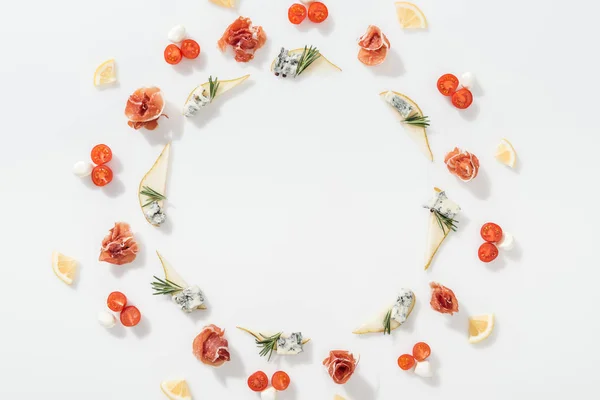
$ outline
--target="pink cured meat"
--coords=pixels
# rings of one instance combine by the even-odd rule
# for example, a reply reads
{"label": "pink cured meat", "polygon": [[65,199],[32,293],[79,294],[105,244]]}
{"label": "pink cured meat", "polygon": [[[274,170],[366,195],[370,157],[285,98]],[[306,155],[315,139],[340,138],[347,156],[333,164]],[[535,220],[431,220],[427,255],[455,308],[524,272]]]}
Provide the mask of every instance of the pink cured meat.
{"label": "pink cured meat", "polygon": [[161,116],[165,106],[165,102],[160,88],[156,87],[145,88],[145,87],[136,90],[128,99],[125,110],[125,114],[128,119],[128,125],[137,130],[143,127],[149,130],[155,129],[158,125],[158,118]]}
{"label": "pink cured meat", "polygon": [[433,310],[443,313],[452,315],[455,312],[459,312],[459,306],[458,301],[455,295],[452,290],[446,287],[435,282],[431,282],[430,286],[432,290],[430,304]]}
{"label": "pink cured meat", "polygon": [[235,53],[235,60],[238,62],[247,62],[253,59],[255,51],[261,48],[266,42],[267,38],[266,34],[261,26],[253,26],[250,18],[240,17],[230,24],[218,42],[218,46],[223,53],[228,45],[232,47]]}
{"label": "pink cured meat", "polygon": [[228,347],[228,341],[223,337],[225,332],[220,328],[212,324],[203,328],[199,335],[193,340],[193,353],[196,357],[198,359],[205,364],[218,367],[230,360],[230,355]]}
{"label": "pink cured meat", "polygon": [[104,261],[112,264],[119,265],[130,263],[135,260],[139,248],[137,243],[134,238],[129,224],[122,222],[116,222],[114,228],[110,229],[109,233],[103,240],[100,254],[99,261]]}
{"label": "pink cured meat", "polygon": [[335,350],[330,351],[329,356],[323,361],[323,365],[326,367],[329,374],[335,383],[340,384],[345,384],[353,374],[358,363],[358,362],[350,352],[343,350]]}
{"label": "pink cured meat", "polygon": [[367,30],[367,31],[358,41],[359,46],[361,47],[358,54],[359,61],[368,66],[374,66],[383,63],[387,57],[388,51],[391,46],[389,41],[385,34],[383,34],[380,28],[371,24]]}

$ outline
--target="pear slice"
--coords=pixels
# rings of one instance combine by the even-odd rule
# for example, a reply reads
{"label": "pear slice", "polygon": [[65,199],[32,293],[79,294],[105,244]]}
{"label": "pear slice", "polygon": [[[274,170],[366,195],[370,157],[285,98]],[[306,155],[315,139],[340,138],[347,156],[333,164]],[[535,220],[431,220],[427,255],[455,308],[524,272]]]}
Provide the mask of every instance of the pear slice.
{"label": "pear slice", "polygon": [[[156,161],[152,167],[144,176],[139,184],[138,195],[139,203],[145,218],[152,226],[160,226],[149,221],[145,214],[143,205],[147,203],[150,199],[145,195],[141,193],[145,185],[163,195],[166,195],[166,186],[168,171],[170,148],[171,143],[169,142],[164,148]],[[158,203],[161,209],[164,209],[164,200],[159,200]]]}
{"label": "pear slice", "polygon": [[[331,62],[320,52],[320,57],[311,64],[302,74],[303,76],[309,74],[309,71],[315,71],[321,69],[332,69],[339,71],[343,71],[339,67]],[[297,48],[299,49],[288,50],[289,54],[301,54],[304,50],[304,48]],[[273,73],[274,68],[277,58],[276,57],[272,62],[270,69]]]}
{"label": "pear slice", "polygon": [[[433,161],[433,155],[429,143],[425,128],[408,124],[402,123],[404,128],[411,138],[418,146],[421,152],[431,161]],[[424,115],[422,111],[416,103],[406,95],[393,91],[391,92],[400,97],[412,106],[416,111],[415,113],[420,116]],[[394,109],[394,113],[401,122],[403,121],[402,116]],[[388,91],[380,92],[380,96],[383,100]],[[390,106],[393,110],[394,107]]]}
{"label": "pear slice", "polygon": [[[444,230],[441,226],[433,212],[430,212],[428,227],[427,240],[425,252],[425,265],[424,269],[427,270],[430,266],[435,255],[442,243],[446,238],[451,231],[448,229]],[[442,190],[434,186],[434,191],[439,194]]]}
{"label": "pear slice", "polygon": [[[386,316],[389,311],[393,307],[395,303],[393,303],[386,308],[382,309],[373,319],[366,323],[362,325],[351,333],[356,334],[379,333],[384,332],[384,326],[383,322]],[[392,318],[390,321],[390,326],[392,331],[396,329],[402,325]],[[416,302],[416,297],[413,292],[413,301],[411,306],[406,317],[410,316]]]}
{"label": "pear slice", "polygon": [[345,398],[341,396],[336,394],[335,396],[334,394],[334,399],[332,400],[346,400]]}
{"label": "pear slice", "polygon": [[[260,341],[265,339],[275,334],[276,333],[272,333],[266,332],[263,334],[238,326],[236,328],[252,335],[255,339]],[[307,343],[312,339],[309,338],[303,338],[302,342],[302,346],[303,345]],[[274,350],[277,350],[276,344]]]}
{"label": "pear slice", "polygon": [[[247,75],[234,79],[230,80],[224,80],[226,81],[219,80],[219,85],[215,94],[215,98],[216,98],[228,91],[234,88],[246,80],[251,75],[247,74]],[[199,90],[203,91],[210,92],[210,83],[206,82],[193,89],[188,96],[184,104],[186,104],[191,98],[194,93]]]}
{"label": "pear slice", "polygon": [[[170,281],[183,288],[186,288],[190,286],[186,282],[177,272],[165,258],[156,250],[157,257],[158,256],[163,268],[165,279]],[[208,308],[203,304],[198,308],[203,309]],[[171,295],[175,296],[176,294]]]}

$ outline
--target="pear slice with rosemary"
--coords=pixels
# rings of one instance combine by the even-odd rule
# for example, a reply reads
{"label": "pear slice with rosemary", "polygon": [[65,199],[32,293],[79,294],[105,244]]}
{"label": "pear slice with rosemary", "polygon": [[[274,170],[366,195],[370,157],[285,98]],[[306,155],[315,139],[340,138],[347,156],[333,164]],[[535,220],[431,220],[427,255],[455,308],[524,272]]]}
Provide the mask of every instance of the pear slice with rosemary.
{"label": "pear slice with rosemary", "polygon": [[386,94],[391,93],[398,96],[413,108],[413,113],[406,118],[403,118],[401,114],[390,105],[386,102],[394,111],[410,137],[418,146],[421,152],[431,161],[433,161],[433,155],[429,143],[426,131],[426,127],[429,126],[428,117],[424,116],[423,112],[415,102],[406,95],[393,91],[385,91],[380,93],[380,97],[385,101]]}
{"label": "pear slice with rosemary", "polygon": [[[288,51],[288,55],[300,54],[305,56],[301,58],[298,68],[299,72],[296,76],[303,74],[308,75],[310,71],[314,72],[318,70],[330,70],[343,71],[339,67],[331,62],[317,49],[311,46],[305,46],[307,47],[290,50]],[[277,56],[272,62],[270,68],[271,72],[275,73],[275,68],[277,61]]]}
{"label": "pear slice with rosemary", "polygon": [[[181,288],[181,290],[190,287],[187,283],[177,272],[165,258],[157,251],[155,251],[161,263],[164,273],[164,280],[170,287]],[[168,294],[174,296],[180,291],[174,291]],[[208,308],[203,304],[198,308],[203,309]]]}
{"label": "pear slice with rosemary", "polygon": [[[391,317],[391,311],[395,303],[393,303],[381,310],[375,317],[352,332],[352,333],[357,334],[379,333],[390,334],[394,330],[403,325]],[[416,297],[411,290],[412,296],[412,301],[407,312],[406,319],[410,316],[416,302]]]}
{"label": "pear slice with rosemary", "polygon": [[139,203],[145,218],[152,226],[160,226],[160,225],[152,222],[146,215],[145,210],[152,202],[156,201],[161,210],[164,210],[164,205],[168,172],[170,149],[171,143],[167,143],[158,158],[155,162],[152,167],[144,176],[139,184],[138,195]]}
{"label": "pear slice with rosemary", "polygon": [[[431,210],[428,222],[428,229],[425,253],[425,265],[424,269],[426,270],[430,267],[434,257],[439,249],[443,241],[444,241],[451,231],[456,230],[456,221],[452,218],[445,217],[434,210]],[[436,187],[433,189],[438,197],[440,193],[444,194],[442,190]],[[459,211],[461,208],[457,206]]]}
{"label": "pear slice with rosemary", "polygon": [[209,98],[211,102],[216,98],[234,88],[239,85],[251,76],[248,74],[241,77],[230,80],[218,80],[218,78],[212,79],[212,77],[209,78],[209,81],[202,84],[193,89],[188,96],[185,103],[186,104],[190,101],[195,94],[199,93],[203,93]]}
{"label": "pear slice with rosemary", "polygon": [[[263,356],[268,356],[269,361],[273,351],[277,351],[277,342],[280,337],[287,337],[281,332],[277,333],[263,332],[261,333],[244,328],[238,326],[237,329],[241,330],[251,335],[255,338],[256,344],[261,348],[260,355]],[[303,338],[300,344],[304,345],[310,341],[310,338]]]}

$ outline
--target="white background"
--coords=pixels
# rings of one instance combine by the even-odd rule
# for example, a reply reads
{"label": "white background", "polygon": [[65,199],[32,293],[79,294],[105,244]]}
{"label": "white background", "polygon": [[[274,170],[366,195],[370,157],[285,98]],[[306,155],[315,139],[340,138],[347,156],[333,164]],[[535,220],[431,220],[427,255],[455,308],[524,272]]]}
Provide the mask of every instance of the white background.
{"label": "white background", "polygon": [[[195,399],[256,399],[244,381],[252,371],[285,369],[294,381],[281,400],[331,399],[336,392],[354,400],[408,398],[505,399],[527,394],[557,398],[578,394],[591,398],[600,354],[598,339],[597,165],[598,123],[597,4],[588,1],[554,2],[505,0],[501,2],[419,0],[431,26],[425,32],[403,32],[396,19],[393,1],[328,1],[330,16],[326,24],[293,26],[286,20],[290,1],[241,0],[238,10],[221,9],[205,0],[36,1],[6,3],[0,17],[3,152],[0,161],[2,220],[2,293],[0,341],[0,397],[27,399],[163,399],[158,383],[169,377],[186,377]],[[137,203],[136,188],[170,136],[173,142],[167,225],[157,230],[146,223]],[[442,187],[463,209],[459,232],[445,242],[430,271],[422,271],[427,213],[420,205],[432,196],[432,186]],[[157,248],[189,282],[200,284],[209,299],[209,310],[186,316],[165,298],[152,297],[149,283],[160,271]],[[413,97],[431,119],[430,140],[436,160],[431,164],[420,154],[377,94],[388,88]],[[280,46],[297,47],[314,44],[344,72],[282,82],[267,69]],[[394,298],[399,287],[413,288],[419,301],[408,323],[389,336],[355,337],[350,332],[364,319]],[[269,39],[254,61],[242,66],[217,50],[215,42],[239,13],[263,26]],[[155,84],[164,89],[169,117],[154,132],[128,128],[123,112],[128,95],[139,87]],[[237,324],[260,330],[300,331],[314,339],[300,356],[267,362],[259,357],[252,338],[234,328]],[[211,74],[225,80],[248,73],[251,78],[191,121],[179,114],[188,92]],[[119,267],[97,262],[101,240],[116,220],[130,223],[142,248],[134,264]],[[232,361],[218,370],[202,364],[190,353],[193,339],[208,322],[224,327],[231,347]],[[96,323],[96,313],[104,309],[106,296],[113,290],[122,290],[143,313],[143,321],[137,328],[107,331]],[[111,145],[115,180],[103,190],[70,174],[73,162],[85,159],[97,142]],[[479,81],[472,108],[460,112],[438,93],[434,83],[442,73],[472,71]],[[491,266],[478,262],[479,226],[491,219],[515,235],[518,247]],[[182,22],[203,48],[199,59],[171,67],[162,60],[168,29]],[[393,45],[390,57],[381,67],[367,68],[358,62],[356,40],[371,23],[380,26]],[[398,369],[395,359],[422,339],[431,345],[436,377],[428,382]],[[335,385],[320,364],[329,349],[348,349],[362,357],[356,373],[345,387]],[[466,185],[448,173],[441,160],[456,145],[474,152],[481,161],[480,177]],[[451,318],[430,310],[428,283],[434,279],[455,290],[461,311]],[[467,316],[494,311],[498,324],[490,340],[476,346],[467,343]],[[49,263],[54,249],[80,260],[79,280],[69,288],[54,276]],[[119,86],[100,91],[92,86],[92,73],[98,64],[111,56],[117,58]],[[519,155],[517,170],[511,170],[494,161],[495,148],[502,136],[512,141]]]}

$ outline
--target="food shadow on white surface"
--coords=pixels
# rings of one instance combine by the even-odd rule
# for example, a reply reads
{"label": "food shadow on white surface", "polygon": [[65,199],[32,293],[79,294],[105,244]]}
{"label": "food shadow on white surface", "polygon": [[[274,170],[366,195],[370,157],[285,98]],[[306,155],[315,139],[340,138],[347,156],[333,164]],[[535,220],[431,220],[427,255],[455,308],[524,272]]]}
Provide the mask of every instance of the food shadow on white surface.
{"label": "food shadow on white surface", "polygon": [[121,339],[125,338],[126,334],[126,329],[130,329],[129,328],[125,328],[121,323],[117,314],[116,316],[117,320],[116,325],[112,328],[108,328],[100,327],[100,329],[105,329],[108,333],[116,338]]}
{"label": "food shadow on white surface", "polygon": [[382,64],[374,66],[364,66],[367,68],[375,75],[391,77],[398,77],[403,75],[406,71],[403,63],[398,53],[394,48],[390,48],[388,52],[386,60]]}
{"label": "food shadow on white surface", "polygon": [[116,198],[125,192],[125,187],[123,183],[117,176],[113,176],[113,180],[105,186],[101,187],[94,184],[90,175],[85,177],[79,178],[85,186],[91,190],[101,192],[107,196],[112,198]]}
{"label": "food shadow on white surface", "polygon": [[298,365],[309,365],[314,363],[314,345],[311,338],[311,341],[303,345],[303,351],[296,355],[279,355],[273,354],[272,362],[275,357],[275,363],[278,369],[286,369],[281,367],[280,368],[281,364],[286,364],[291,366]]}
{"label": "food shadow on white surface", "polygon": [[363,400],[370,399],[376,399],[378,390],[375,386],[373,386],[360,374],[360,370],[357,369],[350,379],[345,385],[347,393],[351,399]]}
{"label": "food shadow on white surface", "polygon": [[[329,36],[332,32],[336,25],[335,20],[330,14],[326,20],[320,23],[314,23],[307,18],[300,24],[296,26],[297,30],[301,32],[307,32],[312,30],[316,30],[320,32],[324,36]],[[320,47],[315,44],[312,44],[318,48]]]}
{"label": "food shadow on white surface", "polygon": [[148,142],[153,145],[160,145],[164,146],[167,142],[180,140],[183,134],[184,128],[184,117],[182,113],[182,108],[169,101],[165,101],[165,105],[164,114],[168,116],[168,117],[163,116],[159,117],[159,124],[157,128],[151,131],[141,128],[139,131]]}
{"label": "food shadow on white surface", "polygon": [[466,187],[477,199],[484,200],[488,199],[491,193],[491,183],[488,175],[485,168],[480,168],[477,176],[472,181],[464,183]]}
{"label": "food shadow on white surface", "polygon": [[[206,307],[206,309],[199,309],[195,310],[190,313],[185,313],[187,317],[189,319],[195,324],[198,324],[199,321],[202,326],[210,325],[209,324],[210,317],[212,313],[212,308],[208,300],[205,298],[204,304]],[[204,296],[207,297],[205,293],[203,289]],[[169,301],[173,302],[171,298],[169,298]],[[178,307],[174,302],[173,305]],[[182,310],[181,313],[184,313]]]}
{"label": "food shadow on white surface", "polygon": [[469,323],[468,319],[470,315],[464,304],[459,301],[459,311],[454,313],[453,315],[447,314],[441,314],[436,311],[431,310],[436,313],[441,315],[441,318],[445,319],[446,326],[456,331],[464,338],[465,342],[467,342],[468,336],[468,331]]}
{"label": "food shadow on white surface", "polygon": [[478,116],[480,112],[480,109],[478,103],[477,105],[477,100],[474,96],[473,101],[473,103],[466,109],[457,109],[457,110],[462,118],[468,121],[474,121]]}
{"label": "food shadow on white surface", "polygon": [[195,59],[191,59],[183,58],[180,63],[172,66],[175,71],[181,75],[188,76],[195,72],[205,69],[206,65],[207,55],[201,52],[199,56]]}
{"label": "food shadow on white surface", "polygon": [[433,376],[429,378],[419,376],[413,373],[410,374],[412,378],[417,379],[429,386],[438,387],[440,384],[439,360],[436,354],[432,350],[432,354],[426,359],[430,364]]}
{"label": "food shadow on white surface", "polygon": [[493,261],[486,264],[486,265],[490,271],[497,272],[514,263],[516,263],[521,260],[522,254],[522,248],[519,243],[515,242],[511,250],[507,250],[499,249],[499,254],[497,258]]}
{"label": "food shadow on white surface", "polygon": [[225,362],[222,366],[215,368],[211,368],[214,374],[217,379],[222,385],[226,386],[229,379],[237,379],[244,378],[246,374],[245,373],[241,355],[233,348],[230,345],[229,349],[230,357],[231,361]]}
{"label": "food shadow on white surface", "polygon": [[135,335],[139,338],[143,338],[149,335],[151,331],[151,325],[148,318],[147,318],[143,316],[142,317],[138,325],[135,326],[127,329],[131,329]]}

